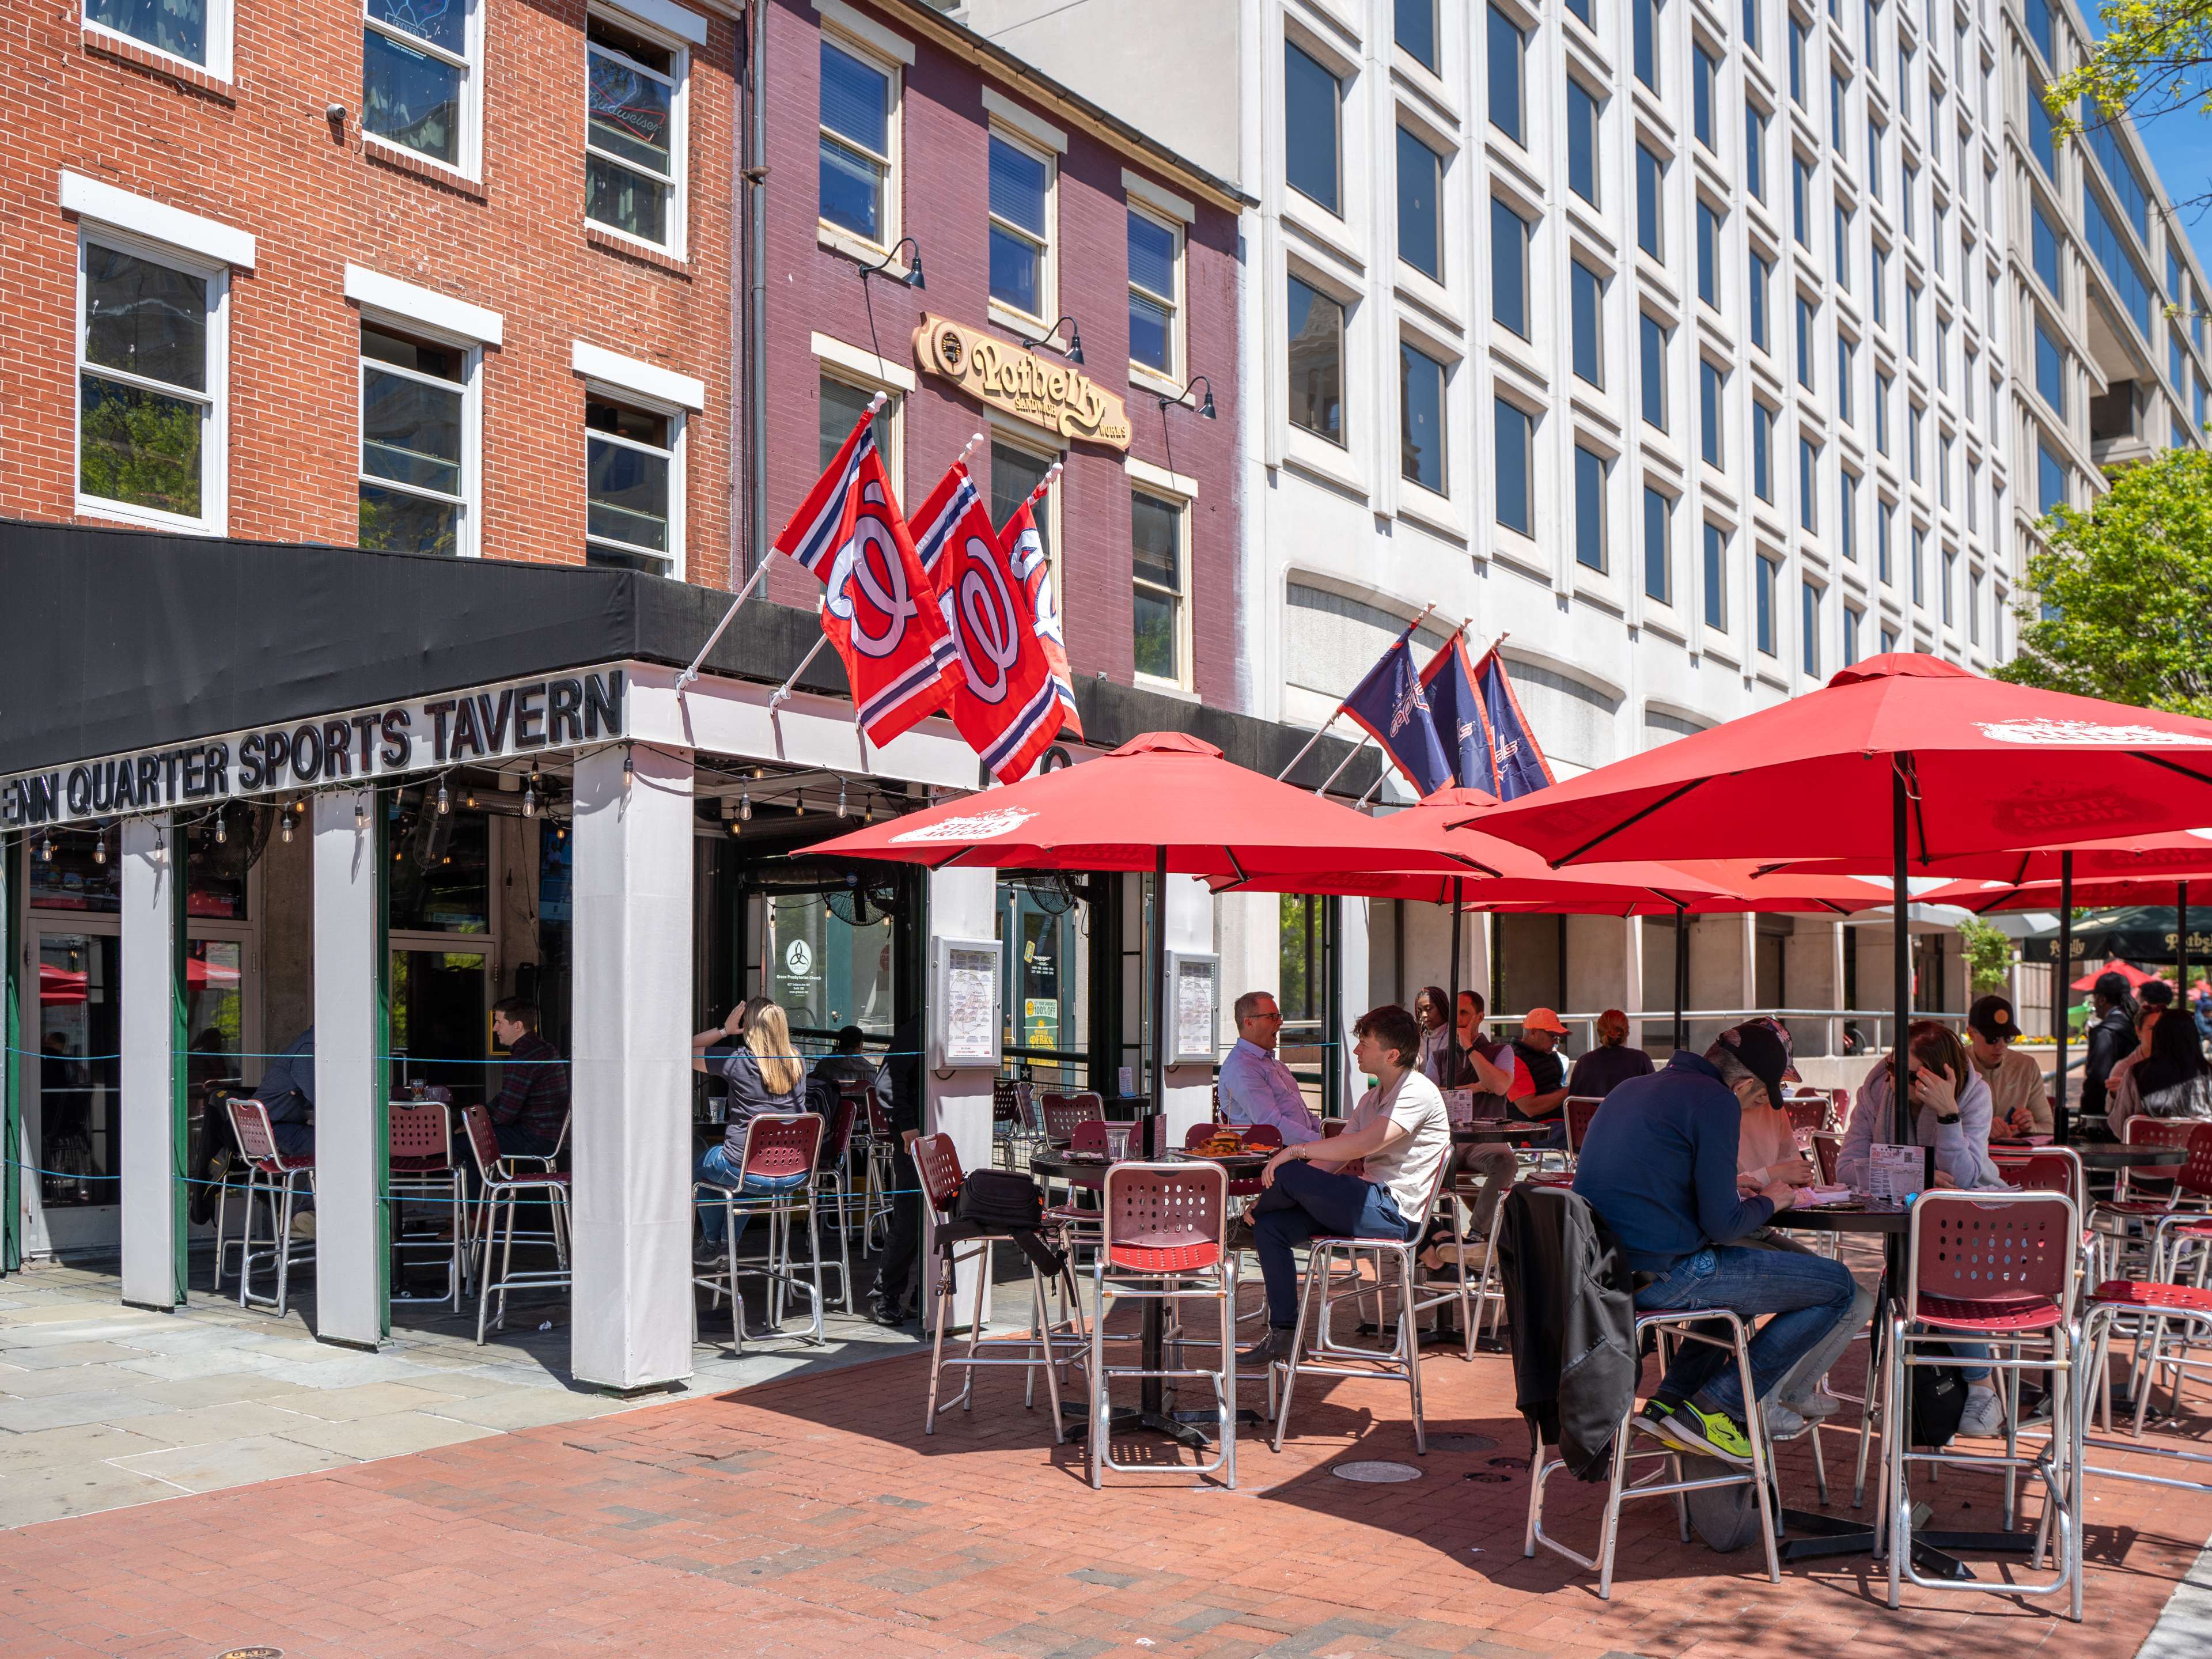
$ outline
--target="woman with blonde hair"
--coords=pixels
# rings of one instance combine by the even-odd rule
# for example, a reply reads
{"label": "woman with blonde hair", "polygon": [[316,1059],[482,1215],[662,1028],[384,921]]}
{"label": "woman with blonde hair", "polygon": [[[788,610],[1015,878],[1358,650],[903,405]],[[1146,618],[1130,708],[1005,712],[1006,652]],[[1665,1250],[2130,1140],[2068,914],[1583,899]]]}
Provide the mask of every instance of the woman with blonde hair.
{"label": "woman with blonde hair", "polygon": [[[757,997],[733,1008],[721,1026],[695,1035],[693,1069],[702,1073],[718,1071],[728,1084],[725,1139],[701,1152],[695,1164],[694,1182],[730,1188],[742,1196],[763,1196],[792,1190],[805,1182],[806,1173],[770,1177],[744,1175],[743,1161],[748,1125],[757,1115],[794,1114],[804,1110],[806,1066],[794,1049],[785,1011],[770,999]],[[704,1239],[695,1253],[695,1266],[710,1270],[722,1260],[725,1212],[720,1201],[696,1200]],[[728,1245],[733,1250],[750,1218],[741,1211],[736,1216]],[[738,1045],[710,1061],[708,1051],[735,1037]]]}

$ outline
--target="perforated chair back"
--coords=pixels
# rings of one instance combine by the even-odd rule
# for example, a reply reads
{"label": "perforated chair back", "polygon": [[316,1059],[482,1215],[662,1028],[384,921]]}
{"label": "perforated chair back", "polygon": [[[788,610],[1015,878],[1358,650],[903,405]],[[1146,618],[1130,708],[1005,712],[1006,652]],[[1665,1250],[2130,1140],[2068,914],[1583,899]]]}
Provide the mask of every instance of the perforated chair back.
{"label": "perforated chair back", "polygon": [[1102,1119],[1091,1118],[1073,1124],[1067,1150],[1073,1152],[1104,1153],[1110,1150],[1110,1141],[1106,1123]]}
{"label": "perforated chair back", "polygon": [[1817,1132],[1811,1137],[1822,1185],[1832,1186],[1837,1185],[1841,1134],[1827,1132]]}
{"label": "perforated chair back", "polygon": [[1591,1122],[1604,1103],[1604,1096],[1575,1096],[1570,1095],[1565,1101],[1564,1107],[1568,1152],[1572,1155],[1576,1155]]}
{"label": "perforated chair back", "polygon": [[2064,1316],[2071,1305],[2079,1239],[2078,1211],[2071,1200],[2059,1192],[1977,1192],[1925,1191],[1915,1200],[1911,1212],[1906,1319],[1936,1325],[1972,1329],[2039,1328]]}
{"label": "perforated chair back", "polygon": [[951,1136],[941,1133],[919,1136],[912,1144],[913,1157],[924,1194],[934,1212],[941,1218],[949,1217],[964,1175]]}
{"label": "perforated chair back", "polygon": [[1279,1149],[1285,1144],[1279,1128],[1272,1124],[1256,1124],[1243,1129],[1243,1138],[1248,1150]]}
{"label": "perforated chair back", "polygon": [[2201,1197],[2212,1197],[2212,1124],[2198,1124],[2187,1139],[2188,1160],[2175,1174],[2175,1190]]}
{"label": "perforated chair back", "polygon": [[1213,1164],[1125,1163],[1113,1166],[1106,1174],[1103,1200],[1103,1254],[1109,1266],[1128,1271],[1155,1273],[1188,1273],[1212,1267],[1222,1261],[1227,1208],[1226,1172]]}
{"label": "perforated chair back", "polygon": [[1823,1094],[1814,1098],[1801,1097],[1790,1099],[1784,1108],[1793,1130],[1822,1132],[1829,1128],[1831,1104],[1829,1097]]}
{"label": "perforated chair back", "polygon": [[1048,1140],[1063,1145],[1071,1141],[1076,1124],[1103,1118],[1103,1100],[1093,1092],[1066,1093],[1046,1091],[1042,1096],[1041,1108],[1043,1132]]}
{"label": "perforated chair back", "polygon": [[387,1103],[389,1169],[398,1173],[422,1173],[445,1170],[452,1166],[448,1114],[442,1104],[394,1099]]}
{"label": "perforated chair back", "polygon": [[260,1167],[264,1173],[278,1172],[284,1160],[277,1147],[265,1103],[252,1096],[233,1097],[227,1103],[235,1138],[242,1155],[247,1162]]}
{"label": "perforated chair back", "polygon": [[808,1174],[813,1170],[824,1125],[820,1113],[803,1112],[787,1115],[757,1115],[748,1121],[741,1168],[745,1176],[779,1178]]}
{"label": "perforated chair back", "polygon": [[896,1140],[888,1104],[872,1089],[865,1097],[871,1136],[888,1144]]}
{"label": "perforated chair back", "polygon": [[2060,1193],[2071,1199],[2079,1209],[2086,1202],[2086,1185],[2080,1158],[2068,1148],[2047,1147],[2024,1152],[1992,1152],[1991,1158],[1996,1170],[2010,1186],[2021,1190]]}
{"label": "perforated chair back", "polygon": [[[2149,1146],[2187,1148],[2198,1125],[2195,1121],[2154,1118],[2139,1115],[2128,1118],[2120,1128],[2123,1146]],[[2115,1200],[2124,1201],[2135,1195],[2138,1185],[2148,1185],[2152,1197],[2161,1197],[2174,1190],[2177,1171],[2172,1165],[2140,1169],[2124,1166],[2118,1173],[2115,1185]]]}
{"label": "perforated chair back", "polygon": [[487,1182],[500,1178],[497,1170],[501,1157],[495,1130],[490,1120],[488,1109],[481,1104],[473,1104],[464,1109],[464,1122],[479,1176]]}
{"label": "perforated chair back", "polygon": [[826,1169],[842,1170],[848,1160],[859,1116],[860,1102],[857,1095],[841,1086],[835,1107],[829,1121],[830,1127],[823,1143],[822,1166]]}
{"label": "perforated chair back", "polygon": [[1014,1079],[997,1076],[994,1080],[993,1115],[994,1122],[1018,1122]]}

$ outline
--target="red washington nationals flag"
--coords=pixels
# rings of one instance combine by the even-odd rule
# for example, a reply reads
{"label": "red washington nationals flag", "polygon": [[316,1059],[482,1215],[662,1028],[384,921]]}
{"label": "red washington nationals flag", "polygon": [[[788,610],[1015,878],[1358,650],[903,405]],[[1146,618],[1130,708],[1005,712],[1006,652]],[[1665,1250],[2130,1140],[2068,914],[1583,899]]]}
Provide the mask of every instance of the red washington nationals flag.
{"label": "red washington nationals flag", "polygon": [[1055,692],[1061,704],[1065,727],[1079,742],[1085,737],[1074,699],[1060,614],[1054,596],[1048,559],[1032,513],[1034,495],[1019,507],[1000,533],[999,545],[1006,550],[1014,574],[1022,581],[1050,668]]}
{"label": "red washington nationals flag", "polygon": [[994,775],[1007,784],[1022,778],[1061,728],[1063,711],[1024,586],[1014,574],[992,528],[977,488],[963,465],[956,463],[920,507],[914,520],[916,552],[933,583],[964,678],[952,692],[951,711],[955,725]]}
{"label": "red washington nationals flag", "polygon": [[884,744],[946,703],[961,672],[929,582],[890,489],[870,420],[864,416],[773,544],[823,581],[827,592],[822,619],[825,633],[842,659],[855,701],[857,720],[871,741]]}

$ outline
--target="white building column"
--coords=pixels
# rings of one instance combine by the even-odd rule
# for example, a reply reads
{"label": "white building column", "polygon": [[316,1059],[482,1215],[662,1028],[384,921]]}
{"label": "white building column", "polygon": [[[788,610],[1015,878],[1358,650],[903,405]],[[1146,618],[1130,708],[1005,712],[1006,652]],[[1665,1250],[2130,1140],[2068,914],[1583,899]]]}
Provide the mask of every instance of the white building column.
{"label": "white building column", "polygon": [[1337,1047],[1328,1060],[1340,1080],[1339,1097],[1341,1109],[1347,1112],[1366,1090],[1365,1077],[1354,1058],[1353,1025],[1369,1008],[1370,901],[1363,898],[1342,897],[1327,901],[1339,908],[1334,963],[1336,994],[1341,1016],[1326,1035]]}
{"label": "white building column", "polygon": [[[1833,916],[1801,915],[1793,919],[1793,932],[1784,942],[1785,980],[1789,1006],[1803,1008],[1833,1008],[1840,1006],[1843,985],[1841,925]],[[1840,1045],[1834,1039],[1838,1024],[1831,1019],[1788,1021],[1796,1054],[1808,1057],[1836,1053]]]}
{"label": "white building column", "polygon": [[[1756,994],[1756,916],[1750,914],[1704,915],[1692,920],[1690,929],[1689,966],[1686,992],[1686,1007],[1741,1011],[1753,1007]],[[1711,1044],[1725,1021],[1689,1019],[1687,1045],[1699,1054]]]}
{"label": "white building column", "polygon": [[311,910],[315,1041],[316,1334],[321,1340],[373,1348],[388,1334],[387,1257],[380,1194],[384,1190],[387,1146],[383,995],[384,884],[375,792],[350,790],[314,796],[312,827],[313,901]]}
{"label": "white building column", "polygon": [[690,1037],[693,913],[693,775],[690,752],[614,744],[583,755],[575,767],[573,842],[573,1207],[572,1371],[577,1380],[625,1392],[678,1382],[692,1373]]}
{"label": "white building column", "polygon": [[125,819],[120,830],[120,1153],[118,1158],[122,1299],[128,1305],[167,1310],[185,1300],[182,1218],[176,1175],[182,1158],[184,1014],[178,977],[185,915],[181,895],[183,854],[169,814]]}
{"label": "white building column", "polygon": [[[933,1000],[944,995],[944,988],[933,982],[927,986],[920,1039],[922,1048],[922,1133],[950,1135],[963,1171],[991,1168],[994,1155],[993,1133],[994,1065],[942,1070],[928,1051],[939,1019]],[[934,975],[938,939],[988,940],[995,935],[996,870],[963,867],[929,872],[927,908],[929,934],[922,956],[928,973]],[[930,1319],[937,1274],[933,1211],[925,1201],[921,1304],[925,1322]],[[981,1263],[969,1262],[961,1267],[956,1310],[963,1324]],[[901,1184],[919,1182],[911,1158],[902,1158],[896,1174]],[[986,1291],[985,1320],[992,1316],[991,1298]]]}
{"label": "white building column", "polygon": [[[1171,874],[1164,878],[1166,922],[1164,947],[1167,951],[1205,954],[1215,952],[1214,897],[1203,879]],[[1186,1131],[1194,1124],[1210,1121],[1213,1064],[1210,1061],[1166,1067],[1164,1080],[1168,1146],[1182,1146]],[[1157,1024],[1163,1055],[1173,1054],[1174,1011],[1170,1008]],[[1236,994],[1224,991],[1223,980],[1217,975],[1217,997],[1231,1003]],[[1147,972],[1157,972],[1156,967],[1148,963]],[[1218,1008],[1216,1023],[1217,1032],[1220,1023]]]}

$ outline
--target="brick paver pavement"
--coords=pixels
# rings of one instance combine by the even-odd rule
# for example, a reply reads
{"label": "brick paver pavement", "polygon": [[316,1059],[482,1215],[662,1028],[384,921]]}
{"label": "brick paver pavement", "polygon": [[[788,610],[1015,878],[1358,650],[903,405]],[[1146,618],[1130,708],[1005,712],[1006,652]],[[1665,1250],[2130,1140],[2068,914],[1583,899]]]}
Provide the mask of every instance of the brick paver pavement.
{"label": "brick paver pavement", "polygon": [[[1053,1449],[1045,1411],[1024,1412],[1012,1374],[986,1375],[979,1409],[919,1432],[927,1362],[908,1356],[726,1394],[0,1534],[0,1655],[198,1659],[252,1643],[301,1656],[858,1653],[1064,1659],[1243,1659],[1263,1653],[1301,1659],[1650,1656],[2014,1656],[2051,1644],[2073,1659],[2133,1656],[2212,1527],[2212,1498],[2110,1482],[2091,1492],[2087,1622],[2070,1626],[2051,1600],[1946,1597],[1910,1589],[1903,1613],[1887,1612],[1872,1563],[1855,1558],[1790,1567],[1769,1586],[1749,1549],[1725,1558],[1677,1541],[1663,1501],[1628,1510],[1612,1603],[1567,1562],[1520,1556],[1527,1473],[1492,1462],[1524,1449],[1507,1359],[1439,1354],[1424,1366],[1431,1432],[1492,1436],[1497,1449],[1412,1451],[1402,1389],[1346,1380],[1303,1395],[1281,1455],[1248,1431],[1236,1492],[1164,1470],[1089,1490],[1077,1446]],[[1949,1524],[1995,1525],[1996,1481],[1954,1473],[1929,1492]],[[1569,1536],[1594,1537],[1598,1492],[1555,1476],[1555,1513]],[[1423,1478],[1395,1486],[1352,1485],[1331,1469],[1359,1457],[1419,1462]],[[1802,1446],[1785,1462],[1792,1501],[1812,1498]]]}

